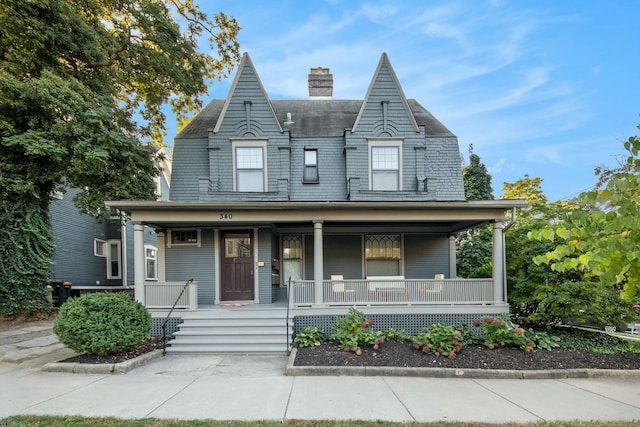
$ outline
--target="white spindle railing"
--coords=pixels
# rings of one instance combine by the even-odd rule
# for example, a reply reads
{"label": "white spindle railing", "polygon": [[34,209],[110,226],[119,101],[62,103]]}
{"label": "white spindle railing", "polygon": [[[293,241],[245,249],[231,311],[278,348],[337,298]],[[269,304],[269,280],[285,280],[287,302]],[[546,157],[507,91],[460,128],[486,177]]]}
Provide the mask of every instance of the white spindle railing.
{"label": "white spindle railing", "polygon": [[291,297],[291,306],[336,305],[384,305],[395,304],[400,305],[423,304],[446,304],[451,305],[494,304],[494,282],[492,278],[486,279],[434,279],[406,280],[402,279],[382,280],[323,280],[323,301],[319,304],[314,301],[314,281],[300,281],[292,282]]}
{"label": "white spindle railing", "polygon": [[[181,282],[165,282],[163,283],[149,282],[144,283],[145,304],[147,308],[154,308],[158,309],[171,308],[178,297],[185,283]],[[197,309],[197,282],[192,282],[187,287],[185,291],[176,303],[175,308],[186,309]]]}

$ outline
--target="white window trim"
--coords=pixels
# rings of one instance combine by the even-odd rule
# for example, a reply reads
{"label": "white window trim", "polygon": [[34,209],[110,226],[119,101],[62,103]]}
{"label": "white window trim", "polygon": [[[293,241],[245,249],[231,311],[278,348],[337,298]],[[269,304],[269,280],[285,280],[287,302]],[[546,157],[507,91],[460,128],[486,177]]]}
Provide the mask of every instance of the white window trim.
{"label": "white window trim", "polygon": [[[158,248],[152,245],[144,245],[145,253],[145,280],[148,281],[158,281]],[[147,262],[150,258],[154,260],[154,277],[148,277],[147,272]],[[152,258],[147,256],[147,250],[149,249],[154,250],[156,255],[156,256]]]}
{"label": "white window trim", "polygon": [[233,191],[237,193],[237,177],[236,148],[262,148],[263,154],[263,192],[268,192],[268,186],[267,153],[267,140],[262,139],[258,140],[252,139],[231,139],[232,145],[233,179]]}
{"label": "white window trim", "polygon": [[[94,256],[107,258],[107,256],[105,252],[106,243],[107,243],[105,240],[94,238]],[[101,248],[101,250],[98,249]]]}
{"label": "white window trim", "polygon": [[403,139],[368,139],[368,172],[369,190],[373,192],[372,154],[372,147],[394,147],[398,148],[398,191],[402,191],[403,175],[403,146]]}
{"label": "white window trim", "polygon": [[[122,260],[121,241],[117,239],[110,239],[106,242],[109,249],[106,255],[106,259],[107,279],[122,279]],[[111,256],[111,250],[110,246],[114,244],[118,245],[117,246],[117,253],[118,271],[118,275],[111,275],[111,264],[113,260]]]}
{"label": "white window trim", "polygon": [[[202,243],[201,228],[179,228],[177,229],[170,229],[166,231],[166,247],[169,248],[175,247],[194,246],[201,247]],[[187,243],[172,243],[172,231],[196,231],[197,235],[197,242]]]}

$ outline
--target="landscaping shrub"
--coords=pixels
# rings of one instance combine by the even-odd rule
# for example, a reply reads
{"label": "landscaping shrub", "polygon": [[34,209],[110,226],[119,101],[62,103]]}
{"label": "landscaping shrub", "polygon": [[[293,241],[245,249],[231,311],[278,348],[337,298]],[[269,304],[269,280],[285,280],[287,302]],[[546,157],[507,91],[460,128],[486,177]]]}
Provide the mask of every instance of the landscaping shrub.
{"label": "landscaping shrub", "polygon": [[78,352],[85,352],[102,356],[136,348],[141,345],[150,334],[152,323],[151,317],[146,308],[140,303],[132,300],[124,293],[95,293],[76,298],[70,298],[61,308],[59,314],[54,323],[53,331],[58,337],[60,342]]}
{"label": "landscaping shrub", "polygon": [[631,352],[640,353],[640,343],[635,341],[630,341],[599,331],[574,328],[558,328],[552,332],[559,337],[559,346],[563,348],[568,348],[583,351],[591,351],[606,354],[613,354]]}
{"label": "landscaping shrub", "polygon": [[525,330],[512,322],[507,318],[498,318],[491,316],[487,316],[482,320],[478,320],[474,321],[474,325],[482,330],[485,336],[484,345],[491,349],[499,347],[517,347],[523,349],[527,352],[533,351],[534,342],[525,335]]}
{"label": "landscaping shrub", "polygon": [[294,347],[298,348],[318,346],[327,341],[328,337],[324,331],[316,327],[306,327],[300,332],[296,335],[293,341]]}
{"label": "landscaping shrub", "polygon": [[420,350],[425,353],[432,353],[438,356],[442,355],[450,359],[454,359],[458,353],[463,349],[463,333],[454,326],[443,324],[435,324],[428,327],[420,328],[418,334],[411,339],[415,348]]}
{"label": "landscaping shrub", "polygon": [[373,350],[378,350],[380,344],[384,342],[383,332],[369,329],[374,323],[373,320],[366,319],[364,313],[354,308],[350,308],[348,314],[343,318],[338,318],[333,326],[334,337],[339,343],[342,349],[346,351],[352,351],[359,355],[363,354],[359,346],[368,345],[373,346]]}

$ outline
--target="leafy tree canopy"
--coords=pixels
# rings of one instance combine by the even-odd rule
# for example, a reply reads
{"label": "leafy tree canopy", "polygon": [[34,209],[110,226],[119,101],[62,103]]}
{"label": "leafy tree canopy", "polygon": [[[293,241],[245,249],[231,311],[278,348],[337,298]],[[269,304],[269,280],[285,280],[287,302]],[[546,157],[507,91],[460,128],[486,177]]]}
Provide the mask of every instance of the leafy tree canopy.
{"label": "leafy tree canopy", "polygon": [[[45,204],[51,191],[64,184],[87,189],[76,201],[87,213],[96,214],[105,199],[138,198],[153,197],[152,177],[156,172],[152,162],[153,147],[139,141],[154,141],[159,146],[164,135],[165,119],[161,108],[169,102],[178,115],[183,115],[200,106],[199,96],[206,94],[209,79],[225,77],[239,58],[237,35],[239,28],[235,20],[221,13],[210,18],[201,12],[192,0],[0,0],[0,187],[3,200],[20,196],[39,199]],[[198,41],[205,33],[219,57],[198,52]],[[135,123],[133,117],[142,117],[142,124]]]}
{"label": "leafy tree canopy", "polygon": [[539,240],[546,240],[559,243],[554,250],[534,258],[535,263],[549,263],[553,270],[561,272],[575,270],[599,280],[603,285],[620,290],[623,298],[630,301],[637,294],[640,281],[640,161],[638,155],[640,148],[640,138],[636,136],[628,139],[623,145],[629,154],[624,164],[615,169],[600,168],[595,171],[599,174],[600,181],[594,190],[583,193],[578,198],[581,208],[571,211],[559,222],[543,229],[530,232],[530,236]]}
{"label": "leafy tree canopy", "polygon": [[468,200],[490,200],[494,199],[492,186],[491,182],[492,178],[484,164],[480,161],[480,157],[477,155],[472,153],[470,156],[470,165],[463,167],[462,171],[464,183],[465,197]]}
{"label": "leafy tree canopy", "polygon": [[[70,186],[83,189],[74,201],[84,213],[100,215],[105,200],[154,198],[153,177],[158,173],[153,159],[165,134],[165,118],[162,108],[169,103],[180,118],[200,106],[200,97],[206,94],[210,80],[227,76],[239,58],[238,23],[222,12],[210,17],[201,12],[194,0],[0,0],[0,314],[37,310],[43,306],[45,281],[53,248],[48,213],[51,192]],[[199,41],[206,36],[213,54],[199,52]]]}

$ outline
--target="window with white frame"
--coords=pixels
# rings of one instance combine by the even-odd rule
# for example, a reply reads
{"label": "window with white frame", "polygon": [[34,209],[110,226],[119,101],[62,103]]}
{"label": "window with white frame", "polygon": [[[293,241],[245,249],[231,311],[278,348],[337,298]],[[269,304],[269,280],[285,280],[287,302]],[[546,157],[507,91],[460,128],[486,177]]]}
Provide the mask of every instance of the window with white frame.
{"label": "window with white frame", "polygon": [[265,156],[265,144],[258,145],[250,145],[246,146],[236,145],[234,147],[235,189],[237,192],[264,192],[266,179]]}
{"label": "window with white frame", "polygon": [[121,274],[122,257],[121,250],[121,240],[112,239],[108,240],[94,239],[94,255],[96,256],[105,258],[106,262],[107,279],[121,279]]}
{"label": "window with white frame", "polygon": [[401,248],[401,242],[400,235],[365,235],[365,250],[366,276],[400,276]]}
{"label": "window with white frame", "polygon": [[94,239],[94,256],[102,257],[106,257],[106,241],[104,240],[98,239]]}
{"label": "window with white frame", "polygon": [[304,163],[303,182],[308,183],[319,183],[318,164],[318,149],[304,149]]}
{"label": "window with white frame", "polygon": [[157,248],[153,246],[149,245],[145,245],[145,280],[157,280]]}
{"label": "window with white frame", "polygon": [[120,240],[108,240],[107,271],[107,279],[121,279],[121,244]]}
{"label": "window with white frame", "polygon": [[401,143],[387,142],[370,142],[369,150],[370,166],[370,189],[377,191],[401,191]]}
{"label": "window with white frame", "polygon": [[302,280],[303,276],[302,266],[303,254],[302,235],[284,235],[282,239],[283,255],[282,257],[283,261],[283,269],[284,285],[288,284],[289,278],[292,280]]}

